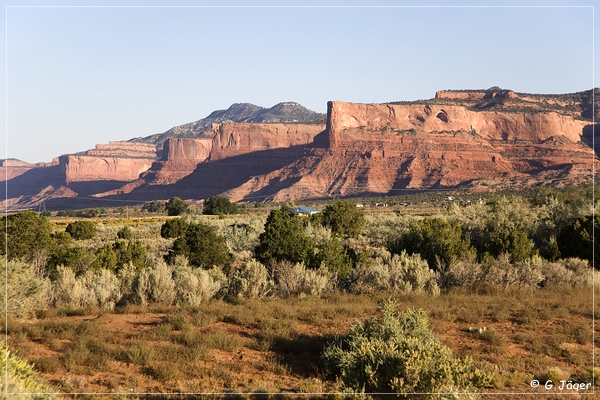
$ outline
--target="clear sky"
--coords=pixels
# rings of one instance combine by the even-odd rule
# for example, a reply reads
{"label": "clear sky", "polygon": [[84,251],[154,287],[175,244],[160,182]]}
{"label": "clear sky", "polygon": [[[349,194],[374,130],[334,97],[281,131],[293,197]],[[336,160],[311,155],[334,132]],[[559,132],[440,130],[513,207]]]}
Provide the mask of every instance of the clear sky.
{"label": "clear sky", "polygon": [[[594,39],[600,29],[594,29],[594,0],[536,1],[320,1],[256,2],[182,1],[4,0],[3,34],[6,52],[2,52],[3,87],[1,124],[6,140],[0,142],[0,158],[16,158],[30,162],[49,162],[54,156],[92,149],[95,144],[164,132],[172,127],[205,117],[214,110],[229,108],[232,103],[247,102],[268,108],[282,101],[295,101],[314,111],[325,112],[327,100],[373,103],[432,98],[438,89],[483,89],[495,86],[529,93],[572,93],[594,87]],[[301,7],[236,7],[236,4],[266,6],[272,4]],[[234,7],[197,7],[227,4]],[[355,7],[377,3],[380,7]],[[513,5],[536,7],[487,7]],[[176,4],[182,7],[155,7]]]}

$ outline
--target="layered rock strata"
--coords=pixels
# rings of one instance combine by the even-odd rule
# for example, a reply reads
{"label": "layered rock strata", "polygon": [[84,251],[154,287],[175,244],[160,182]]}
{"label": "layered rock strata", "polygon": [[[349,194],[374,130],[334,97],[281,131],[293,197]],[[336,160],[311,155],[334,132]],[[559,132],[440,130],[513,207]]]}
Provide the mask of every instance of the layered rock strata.
{"label": "layered rock strata", "polygon": [[213,125],[212,134],[214,137],[209,160],[213,161],[258,151],[307,145],[313,142],[315,137],[324,130],[324,126],[320,124],[283,124],[279,123],[267,124],[243,123],[225,123]]}
{"label": "layered rock strata", "polygon": [[131,181],[137,179],[141,173],[149,169],[156,158],[156,145],[122,142],[111,142],[107,144],[98,144],[96,148],[79,155],[64,155],[59,157],[59,163],[65,175],[65,182],[68,184],[72,182],[95,181],[109,180],[114,181]]}
{"label": "layered rock strata", "polygon": [[328,105],[327,133],[327,149],[312,149],[301,159],[281,169],[262,176],[253,177],[245,184],[228,192],[233,199],[241,200],[259,191],[270,201],[290,201],[302,198],[374,194],[398,194],[407,189],[467,187],[479,188],[484,181],[486,186],[505,187],[512,184],[515,188],[540,184],[567,184],[582,183],[591,178],[592,163],[595,158],[593,149],[581,142],[582,131],[591,123],[556,113],[475,112],[460,106],[425,104],[398,105],[392,104],[359,104],[332,101]]}
{"label": "layered rock strata", "polygon": [[[592,165],[597,159],[592,148],[594,129],[591,116],[598,108],[589,102],[592,91],[568,95],[527,95],[499,89],[477,91],[439,91],[434,99],[417,102],[381,104],[363,104],[329,101],[326,123],[215,123],[204,131],[194,131],[194,137],[170,137],[161,145],[126,142],[112,142],[81,154],[63,156],[46,166],[25,164],[12,160],[5,161],[9,182],[9,194],[12,204],[32,204],[53,197],[95,196],[98,201],[144,201],[174,197],[200,199],[217,194],[225,194],[235,201],[295,201],[311,198],[328,198],[340,196],[401,194],[404,190],[459,188],[470,190],[515,189],[543,184],[560,185],[586,183],[592,178]],[[297,109],[297,105],[282,103],[281,107]]]}

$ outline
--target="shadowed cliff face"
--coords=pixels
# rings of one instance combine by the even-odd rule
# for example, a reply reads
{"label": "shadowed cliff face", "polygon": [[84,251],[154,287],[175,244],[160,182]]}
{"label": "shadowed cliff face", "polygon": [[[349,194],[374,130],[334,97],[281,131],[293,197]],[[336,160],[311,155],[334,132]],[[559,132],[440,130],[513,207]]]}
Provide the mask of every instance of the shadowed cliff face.
{"label": "shadowed cliff face", "polygon": [[214,161],[209,161],[198,164],[193,172],[173,184],[158,184],[152,179],[141,182],[129,193],[119,193],[119,191],[113,191],[108,195],[100,199],[110,200],[127,200],[132,199],[148,201],[154,199],[168,199],[174,196],[191,199],[200,199],[225,192],[233,187],[237,187],[243,184],[255,176],[261,176],[282,168],[291,163],[301,160],[311,148],[310,146],[293,146],[291,147],[259,151],[230,157]]}
{"label": "shadowed cliff face", "polygon": [[74,197],[79,197],[78,202],[82,208],[100,206],[95,204],[95,200],[89,197],[101,191],[109,191],[122,186],[127,182],[115,180],[108,180],[66,183],[64,165],[58,165],[44,167],[35,167],[7,181],[7,185],[0,185],[0,198],[5,199],[9,209],[34,208],[45,201],[47,209],[72,207]]}

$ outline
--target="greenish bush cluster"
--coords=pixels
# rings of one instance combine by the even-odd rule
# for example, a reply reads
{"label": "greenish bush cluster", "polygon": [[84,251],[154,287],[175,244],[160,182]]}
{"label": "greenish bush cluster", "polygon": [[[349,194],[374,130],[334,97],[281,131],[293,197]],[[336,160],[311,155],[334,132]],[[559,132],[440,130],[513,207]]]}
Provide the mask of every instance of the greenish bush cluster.
{"label": "greenish bush cluster", "polygon": [[420,254],[428,263],[431,268],[438,270],[441,265],[447,265],[459,260],[475,260],[475,250],[471,247],[470,243],[462,239],[462,230],[458,222],[449,223],[445,220],[441,218],[427,218],[411,223],[407,231],[389,243],[388,248],[392,253],[398,254],[405,251],[411,254]]}
{"label": "greenish bush cluster", "polygon": [[335,234],[343,236],[356,237],[361,234],[365,224],[365,217],[363,211],[356,207],[356,203],[349,201],[336,201],[335,203],[325,208],[322,214],[322,224],[331,228],[332,232]]}
{"label": "greenish bush cluster", "polygon": [[110,244],[106,244],[99,248],[94,252],[88,251],[82,246],[74,246],[65,240],[62,245],[55,247],[53,251],[49,254],[47,261],[47,268],[48,274],[51,278],[58,266],[62,266],[70,268],[78,276],[83,274],[90,270],[109,269],[107,270],[117,271],[126,265],[132,264],[138,269],[142,269],[146,267],[147,256],[146,253],[146,246],[139,240],[117,240]]}
{"label": "greenish bush cluster", "polygon": [[5,216],[0,219],[0,228],[2,232],[6,232],[6,235],[0,235],[0,254],[6,256],[9,260],[14,259],[22,259],[28,261],[32,261],[38,259],[41,254],[45,254],[52,247],[53,243],[51,235],[52,230],[49,222],[47,218],[38,216],[37,212],[29,211],[19,213]]}
{"label": "greenish bush cluster", "polygon": [[[367,219],[363,211],[350,201],[338,201],[326,206],[322,212],[309,217],[292,214],[288,205],[271,211],[265,221],[261,216],[239,216],[225,220],[189,215],[184,218],[169,218],[164,224],[140,229],[135,225],[118,227],[89,221],[73,221],[65,229],[53,232],[48,219],[32,211],[5,216],[0,221],[9,236],[0,236],[0,251],[9,261],[9,279],[16,279],[9,296],[29,298],[32,302],[9,303],[24,310],[10,309],[16,315],[31,315],[34,303],[59,305],[112,307],[120,302],[154,302],[197,303],[218,295],[244,297],[320,295],[328,290],[367,293],[382,290],[401,293],[424,292],[435,294],[452,287],[481,284],[505,287],[542,287],[554,285],[591,286],[596,272],[592,270],[594,238],[592,231],[600,226],[600,216],[593,217],[594,205],[581,196],[591,188],[565,190],[571,195],[555,190],[535,190],[530,198],[492,195],[484,202],[448,206],[446,216],[426,217],[373,212]],[[211,272],[217,268],[224,277],[218,278]],[[174,197],[170,204],[182,204]],[[153,284],[164,288],[152,289]],[[103,284],[104,290],[95,289]]]}
{"label": "greenish bush cluster", "polygon": [[98,209],[91,208],[93,209],[73,210],[62,210],[58,211],[56,215],[59,217],[66,217],[87,218],[91,218],[101,216],[106,214],[107,210],[104,208],[96,208]]}
{"label": "greenish bush cluster", "polygon": [[111,309],[118,305],[131,304],[140,304],[144,305],[155,303],[168,305],[177,304],[194,306],[207,301],[215,296],[217,292],[227,285],[227,278],[219,269],[205,270],[191,267],[180,257],[178,265],[170,266],[160,260],[156,261],[151,267],[138,271],[131,265],[125,267],[117,273],[104,269],[93,271],[87,271],[83,276],[76,276],[71,269],[60,266],[57,270],[48,295],[50,303],[55,307],[77,308],[96,307]]}
{"label": "greenish bush cluster", "polygon": [[213,196],[206,199],[203,206],[203,214],[212,215],[234,214],[238,214],[238,208],[237,204],[233,203],[227,198],[223,196],[217,195],[218,196]]}
{"label": "greenish bush cluster", "polygon": [[[216,230],[212,227],[203,223],[179,225],[175,226],[174,222],[179,220],[167,221],[161,230],[161,234],[166,231],[165,235],[170,237],[176,234],[182,235],[174,241],[165,259],[168,263],[172,264],[177,256],[183,256],[187,258],[192,266],[196,267],[211,268],[215,266],[223,267],[228,265],[231,259],[226,243],[223,237],[217,234]],[[169,228],[164,228],[170,223]]]}
{"label": "greenish bush cluster", "polygon": [[372,262],[357,267],[352,273],[350,277],[352,285],[347,288],[352,292],[361,293],[371,293],[376,291],[411,292],[424,292],[436,295],[440,293],[440,289],[438,285],[439,273],[429,268],[427,261],[423,260],[419,254],[408,255],[404,250],[399,254],[392,254],[386,250],[382,250]]}
{"label": "greenish bush cluster", "polygon": [[329,272],[344,276],[348,274],[354,265],[351,252],[344,244],[344,237],[357,235],[364,224],[364,216],[354,203],[338,201],[325,209],[322,214],[317,214],[310,218],[299,216],[290,212],[289,207],[285,206],[278,210],[273,210],[269,215],[264,227],[264,231],[259,237],[259,243],[255,250],[256,258],[261,262],[267,264],[275,262],[287,261],[294,264],[301,263],[313,269],[326,268]]}
{"label": "greenish bush cluster", "polygon": [[162,212],[166,210],[166,202],[157,200],[152,201],[144,203],[144,204],[140,210],[145,211],[151,213],[155,213]]}
{"label": "greenish bush cluster", "polygon": [[550,261],[556,261],[562,258],[573,257],[594,261],[592,255],[592,226],[600,227],[600,217],[592,223],[592,217],[587,214],[592,207],[590,203],[557,198],[550,195],[544,197],[540,194],[535,194],[531,204],[521,197],[492,195],[484,204],[473,204],[463,208],[452,204],[447,218],[438,217],[426,218],[412,221],[397,234],[389,236],[386,246],[390,252],[397,254],[404,250],[411,254],[418,253],[428,261],[430,268],[439,270],[457,262],[472,263],[478,260],[485,264],[486,260],[497,259],[507,253],[511,263],[526,263],[533,257],[540,256]]}
{"label": "greenish bush cluster", "polygon": [[6,311],[10,316],[17,317],[31,317],[35,315],[35,312],[47,308],[50,289],[50,280],[37,274],[33,265],[21,260],[9,260],[6,265],[6,268],[2,275],[6,272],[6,290],[0,290],[0,315],[4,315]]}
{"label": "greenish bush cluster", "polygon": [[32,365],[10,353],[7,349],[5,343],[0,344],[0,374],[2,378],[0,381],[0,390],[2,394],[9,394],[9,397],[24,399],[54,399],[58,398],[56,395],[57,390],[53,389],[37,375]]}
{"label": "greenish bush cluster", "polygon": [[185,201],[178,197],[173,197],[167,202],[165,206],[167,213],[167,215],[172,216],[176,216],[180,215],[184,213],[188,210],[189,206]]}
{"label": "greenish bush cluster", "polygon": [[478,368],[469,357],[462,360],[453,358],[451,350],[443,344],[431,331],[428,326],[428,318],[426,312],[417,310],[409,310],[400,314],[396,313],[394,301],[387,301],[380,308],[381,316],[367,319],[352,325],[348,334],[335,338],[325,348],[322,355],[322,360],[327,373],[334,377],[339,377],[347,389],[360,393],[397,393],[404,397],[414,393],[427,393],[450,392],[488,387],[492,382],[492,377]]}
{"label": "greenish bush cluster", "polygon": [[95,236],[96,232],[96,224],[90,221],[79,220],[68,224],[65,231],[70,234],[71,237],[76,240],[84,240],[91,239]]}
{"label": "greenish bush cluster", "polygon": [[540,257],[533,257],[528,261],[520,263],[511,262],[509,254],[505,254],[496,259],[490,259],[483,263],[465,262],[454,263],[440,272],[438,282],[440,287],[446,289],[453,287],[484,285],[512,288],[538,287],[552,285],[563,285],[577,287],[591,287],[599,284],[600,272],[591,268],[586,260],[574,258],[550,262],[545,261]]}

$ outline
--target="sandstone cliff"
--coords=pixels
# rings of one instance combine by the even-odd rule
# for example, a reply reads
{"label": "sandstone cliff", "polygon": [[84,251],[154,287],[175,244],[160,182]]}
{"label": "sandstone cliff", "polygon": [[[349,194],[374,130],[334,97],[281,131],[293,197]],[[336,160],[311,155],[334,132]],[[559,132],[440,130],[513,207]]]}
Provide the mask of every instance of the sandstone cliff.
{"label": "sandstone cliff", "polygon": [[[0,197],[7,199],[2,203],[11,207],[34,207],[51,199],[72,198],[80,196],[89,196],[121,186],[125,183],[137,179],[139,175],[150,167],[156,158],[157,150],[155,145],[128,143],[130,142],[111,142],[107,144],[97,144],[95,148],[79,154],[65,155],[56,158],[50,163],[27,164],[17,160],[6,160],[3,164],[6,174],[0,174],[3,180],[7,177],[7,186],[0,185]],[[81,206],[95,206],[88,201],[80,201]]]}
{"label": "sandstone cliff", "polygon": [[281,124],[277,123],[269,124],[237,123],[223,123],[225,124],[214,125],[212,131],[214,136],[210,158],[212,161],[235,156],[252,152],[280,148],[285,148],[312,143],[315,137],[324,130],[324,126],[320,124]]}
{"label": "sandstone cliff", "polygon": [[[113,205],[112,201],[143,201],[178,197],[196,199],[224,193],[235,201],[296,201],[301,199],[346,196],[400,194],[405,190],[459,188],[470,190],[515,189],[537,185],[560,185],[585,183],[592,179],[592,163],[598,160],[591,146],[594,139],[592,116],[598,110],[590,100],[594,93],[590,91],[566,95],[534,95],[493,88],[479,91],[439,91],[434,99],[412,102],[381,104],[362,104],[333,101],[329,103],[326,123],[274,123],[228,122],[214,123],[200,132],[191,127],[194,137],[170,137],[161,145],[132,142],[112,142],[81,154],[62,156],[46,168],[7,160],[4,167],[10,169],[7,198],[10,205],[20,206],[33,205],[51,198],[62,198],[61,207],[88,206]],[[299,111],[294,103],[281,103],[278,108],[268,110],[284,114]],[[258,110],[244,106],[240,112],[248,119]],[[225,118],[235,111],[231,109],[214,114],[215,119]],[[90,196],[96,197],[93,203],[88,204]],[[263,108],[262,118],[269,117]]]}
{"label": "sandstone cliff", "polygon": [[327,133],[328,148],[308,150],[304,158],[263,176],[254,176],[242,186],[228,190],[227,195],[236,200],[242,200],[259,192],[269,201],[292,201],[301,198],[341,196],[367,194],[394,194],[406,189],[468,187],[475,189],[486,187],[522,187],[540,184],[577,184],[591,180],[591,164],[595,157],[592,149],[581,141],[582,134],[590,122],[553,112],[533,113],[474,111],[462,106],[427,104],[357,104],[331,101],[328,105]]}
{"label": "sandstone cliff", "polygon": [[[191,197],[204,196],[204,193],[215,194],[229,189],[250,171],[254,174],[263,174],[293,161],[296,156],[302,152],[303,146],[312,145],[317,135],[323,132],[325,124],[292,124],[225,123],[221,124],[212,124],[212,130],[201,133],[204,138],[170,138],[165,141],[162,160],[155,162],[149,170],[141,174],[139,179],[118,189],[98,194],[98,197],[130,193],[135,190],[137,194],[144,190],[138,188],[143,187],[171,185],[177,183],[180,187],[188,185],[195,190],[191,191],[187,187],[183,189]],[[219,168],[233,168],[233,171],[226,172],[224,178],[220,180]],[[182,183],[182,179],[193,173],[197,175],[190,180]],[[283,153],[271,151],[277,149],[286,149]],[[233,159],[224,163],[219,160]],[[239,158],[247,154],[250,158]],[[209,192],[202,191],[210,187]],[[259,163],[260,165],[249,165]]]}
{"label": "sandstone cliff", "polygon": [[192,161],[198,163],[204,161],[209,157],[212,146],[212,138],[195,139],[189,138],[169,138],[164,142],[162,161]]}
{"label": "sandstone cliff", "polygon": [[152,182],[153,185],[161,184],[161,185],[174,183],[193,172],[196,168],[198,164],[204,161],[209,157],[213,142],[213,138],[169,138],[165,141],[162,154],[162,159],[152,164],[151,168],[140,175],[139,180],[125,186],[121,191],[126,193],[141,185],[144,182]]}
{"label": "sandstone cliff", "polygon": [[562,135],[574,142],[580,141],[583,128],[589,123],[553,112],[532,114],[503,112],[471,111],[464,107],[456,106],[428,105],[358,104],[339,102],[328,102],[328,121],[327,125],[331,147],[350,145],[367,137],[371,140],[394,142],[400,134],[419,132],[466,132],[490,140],[519,140],[539,142],[554,136]]}
{"label": "sandstone cliff", "polygon": [[73,182],[109,180],[120,181],[130,181],[138,178],[141,173],[149,169],[155,159],[139,158],[109,157],[105,156],[71,155],[60,156],[60,164],[64,171],[66,184]]}
{"label": "sandstone cliff", "polygon": [[59,157],[59,163],[65,175],[66,184],[73,182],[110,180],[117,181],[129,181],[137,179],[141,173],[147,170],[156,159],[156,146],[148,144],[139,144],[124,142],[112,142],[104,145],[100,144],[94,149],[78,155],[64,155]]}

